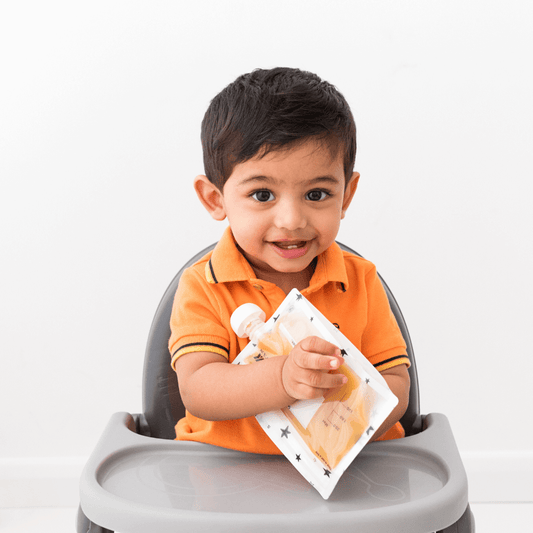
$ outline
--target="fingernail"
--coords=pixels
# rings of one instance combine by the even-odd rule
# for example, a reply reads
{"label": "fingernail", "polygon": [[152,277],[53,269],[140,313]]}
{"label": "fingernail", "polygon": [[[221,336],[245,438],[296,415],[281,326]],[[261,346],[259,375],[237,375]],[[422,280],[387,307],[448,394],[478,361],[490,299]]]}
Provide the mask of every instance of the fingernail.
{"label": "fingernail", "polygon": [[340,362],[336,359],[332,359],[330,362],[330,367],[333,368],[337,368],[339,363]]}

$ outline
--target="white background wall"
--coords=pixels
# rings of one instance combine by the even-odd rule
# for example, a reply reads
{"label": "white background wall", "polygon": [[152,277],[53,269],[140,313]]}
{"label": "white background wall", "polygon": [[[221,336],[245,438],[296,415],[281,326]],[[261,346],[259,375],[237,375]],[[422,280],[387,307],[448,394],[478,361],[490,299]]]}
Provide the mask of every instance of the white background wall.
{"label": "white background wall", "polygon": [[479,471],[495,460],[533,473],[531,414],[533,262],[531,230],[533,112],[532,101],[533,6],[528,0],[496,1],[267,1],[202,1],[188,2],[4,2],[0,8],[0,220],[1,242],[0,317],[1,472],[11,480],[21,472],[69,467],[88,456],[113,411],[141,411],[141,378],[145,341],[155,308],[170,279],[189,257],[218,238],[226,225],[212,222],[193,194],[192,178],[203,171],[199,124],[211,98],[240,74],[258,67],[294,66],[313,71],[338,86],[352,106],[358,129],[357,169],[362,176],[358,193],[338,237],[375,262],[399,301],[410,328],[419,367],[423,412],[439,411],[448,414],[461,452]]}

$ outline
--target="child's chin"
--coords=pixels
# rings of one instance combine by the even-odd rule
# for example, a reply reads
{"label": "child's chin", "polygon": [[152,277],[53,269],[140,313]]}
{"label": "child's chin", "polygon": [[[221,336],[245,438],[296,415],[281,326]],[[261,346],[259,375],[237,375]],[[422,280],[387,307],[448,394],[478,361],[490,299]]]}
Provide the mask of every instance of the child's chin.
{"label": "child's chin", "polygon": [[299,258],[298,260],[285,260],[273,262],[269,264],[270,268],[280,273],[295,274],[306,270],[309,266],[312,260],[308,260],[303,258]]}

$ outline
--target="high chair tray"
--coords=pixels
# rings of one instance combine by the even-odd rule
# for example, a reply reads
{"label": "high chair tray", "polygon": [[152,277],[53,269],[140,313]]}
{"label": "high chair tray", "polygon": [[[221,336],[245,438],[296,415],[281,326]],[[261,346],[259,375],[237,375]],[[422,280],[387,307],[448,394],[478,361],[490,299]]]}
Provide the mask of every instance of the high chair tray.
{"label": "high chair tray", "polygon": [[132,416],[126,413],[115,413],[83,472],[81,483],[81,507],[93,522],[122,533],[194,531],[239,532],[302,532],[323,531],[331,527],[335,532],[354,531],[363,532],[400,531],[407,518],[412,533],[441,529],[455,522],[463,513],[467,505],[466,476],[446,417],[438,413],[426,416],[426,429],[420,434],[395,441],[369,444],[346,470],[328,501],[324,500],[283,456],[269,456],[243,453],[204,444],[153,439],[135,433]]}

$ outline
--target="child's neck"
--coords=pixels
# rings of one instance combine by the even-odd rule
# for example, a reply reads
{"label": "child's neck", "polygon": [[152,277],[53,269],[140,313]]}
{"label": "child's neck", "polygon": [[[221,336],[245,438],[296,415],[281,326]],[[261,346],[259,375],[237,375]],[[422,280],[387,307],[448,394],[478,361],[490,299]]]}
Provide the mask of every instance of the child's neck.
{"label": "child's neck", "polygon": [[258,278],[275,284],[283,290],[287,295],[294,287],[300,291],[308,287],[315,270],[317,259],[315,258],[305,270],[299,272],[289,273],[284,273],[258,270],[254,268],[255,273]]}

